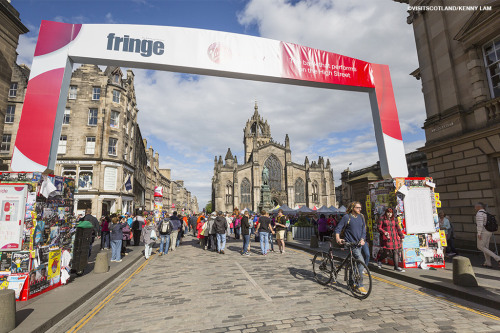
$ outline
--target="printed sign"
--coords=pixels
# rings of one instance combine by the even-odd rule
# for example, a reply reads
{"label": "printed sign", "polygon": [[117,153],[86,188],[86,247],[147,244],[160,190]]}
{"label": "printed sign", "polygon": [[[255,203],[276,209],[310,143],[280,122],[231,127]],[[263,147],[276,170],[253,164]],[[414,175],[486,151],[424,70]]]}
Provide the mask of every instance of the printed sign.
{"label": "printed sign", "polygon": [[27,193],[27,185],[0,185],[0,249],[3,251],[17,251],[21,250],[24,226],[25,208]]}

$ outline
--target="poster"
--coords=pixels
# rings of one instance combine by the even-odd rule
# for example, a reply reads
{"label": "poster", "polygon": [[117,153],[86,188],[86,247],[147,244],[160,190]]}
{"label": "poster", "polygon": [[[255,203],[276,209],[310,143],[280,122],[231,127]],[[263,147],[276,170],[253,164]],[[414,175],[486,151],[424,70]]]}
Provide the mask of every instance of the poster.
{"label": "poster", "polygon": [[12,274],[23,273],[27,273],[29,272],[29,268],[30,256],[29,252],[16,252],[12,254],[11,265],[11,272]]}
{"label": "poster", "polygon": [[49,255],[48,268],[48,279],[51,280],[55,278],[59,278],[60,274],[60,270],[61,252],[60,250],[52,250],[54,251],[50,251]]}
{"label": "poster", "polygon": [[431,197],[432,194],[430,188],[426,187],[420,187],[416,188],[410,188],[404,199],[405,218],[406,226],[406,231],[408,234],[427,233],[435,232],[435,226],[433,212],[433,207]]}
{"label": "poster", "polygon": [[11,275],[7,273],[0,273],[0,290],[8,289],[8,277]]}
{"label": "poster", "polygon": [[421,261],[420,254],[420,246],[419,237],[416,235],[406,235],[404,239],[403,240],[403,257],[406,263],[420,262]]}
{"label": "poster", "polygon": [[21,249],[24,227],[25,207],[27,192],[27,185],[0,185],[0,249],[3,251],[17,251]]}
{"label": "poster", "polygon": [[24,275],[10,275],[7,280],[8,282],[8,289],[14,290],[16,299],[19,299],[21,293],[25,282],[27,278],[27,274],[22,274]]}
{"label": "poster", "polygon": [[0,271],[10,271],[11,267],[12,257],[12,252],[8,252],[4,251],[5,252],[0,252]]}

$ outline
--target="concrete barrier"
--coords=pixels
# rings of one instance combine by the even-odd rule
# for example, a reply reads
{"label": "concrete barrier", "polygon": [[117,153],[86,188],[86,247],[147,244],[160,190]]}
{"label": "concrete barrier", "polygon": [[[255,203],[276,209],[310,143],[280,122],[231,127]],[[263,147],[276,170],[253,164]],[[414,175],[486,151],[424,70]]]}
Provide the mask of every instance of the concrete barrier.
{"label": "concrete barrier", "polygon": [[96,257],[95,262],[94,269],[94,273],[105,273],[109,271],[109,265],[108,261],[109,257],[108,256],[108,252],[99,252]]}
{"label": "concrete barrier", "polygon": [[474,273],[473,268],[468,257],[457,256],[453,258],[453,284],[466,287],[478,287],[478,283]]}
{"label": "concrete barrier", "polygon": [[292,231],[288,231],[286,235],[286,241],[292,241],[293,239],[293,235]]}
{"label": "concrete barrier", "polygon": [[3,290],[0,290],[0,333],[4,333],[9,332],[15,329],[16,325],[16,305],[15,294],[14,290],[7,289]]}
{"label": "concrete barrier", "polygon": [[310,242],[310,247],[313,248],[318,248],[319,246],[318,241],[318,237],[315,235],[311,235]]}

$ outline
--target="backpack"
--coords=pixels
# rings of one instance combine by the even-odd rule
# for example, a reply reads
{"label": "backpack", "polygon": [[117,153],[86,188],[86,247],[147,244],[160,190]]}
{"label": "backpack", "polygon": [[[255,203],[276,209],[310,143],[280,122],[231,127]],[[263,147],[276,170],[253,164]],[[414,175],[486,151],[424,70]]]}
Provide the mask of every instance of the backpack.
{"label": "backpack", "polygon": [[487,218],[486,223],[484,226],[485,229],[490,232],[496,232],[498,229],[498,225],[496,220],[495,215],[489,214],[491,213],[486,212]]}
{"label": "backpack", "polygon": [[170,234],[172,230],[172,229],[171,225],[170,220],[163,220],[161,227],[161,233],[164,234]]}

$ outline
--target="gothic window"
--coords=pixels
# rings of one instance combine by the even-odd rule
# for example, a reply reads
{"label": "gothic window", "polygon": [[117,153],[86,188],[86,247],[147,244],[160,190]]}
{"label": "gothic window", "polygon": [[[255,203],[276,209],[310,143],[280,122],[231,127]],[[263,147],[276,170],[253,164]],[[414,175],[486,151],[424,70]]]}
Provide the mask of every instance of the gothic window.
{"label": "gothic window", "polygon": [[257,121],[256,123],[255,121],[251,126],[251,133],[253,134],[257,134],[262,135],[262,130],[259,125],[258,127]]}
{"label": "gothic window", "polygon": [[305,192],[304,181],[301,179],[303,178],[298,178],[295,183],[295,203],[305,203]]}
{"label": "gothic window", "polygon": [[312,202],[315,203],[319,203],[318,187],[318,183],[315,181],[312,185]]}
{"label": "gothic window", "polygon": [[251,206],[251,185],[248,179],[244,178],[241,184],[241,208],[247,208]]}
{"label": "gothic window", "polygon": [[231,204],[232,202],[233,187],[231,182],[229,182],[226,184],[225,191],[225,201],[226,205]]}
{"label": "gothic window", "polygon": [[282,190],[281,183],[281,164],[277,157],[273,155],[271,155],[266,161],[264,164],[268,169],[269,171],[269,185],[271,189],[273,189],[277,191],[281,191]]}

